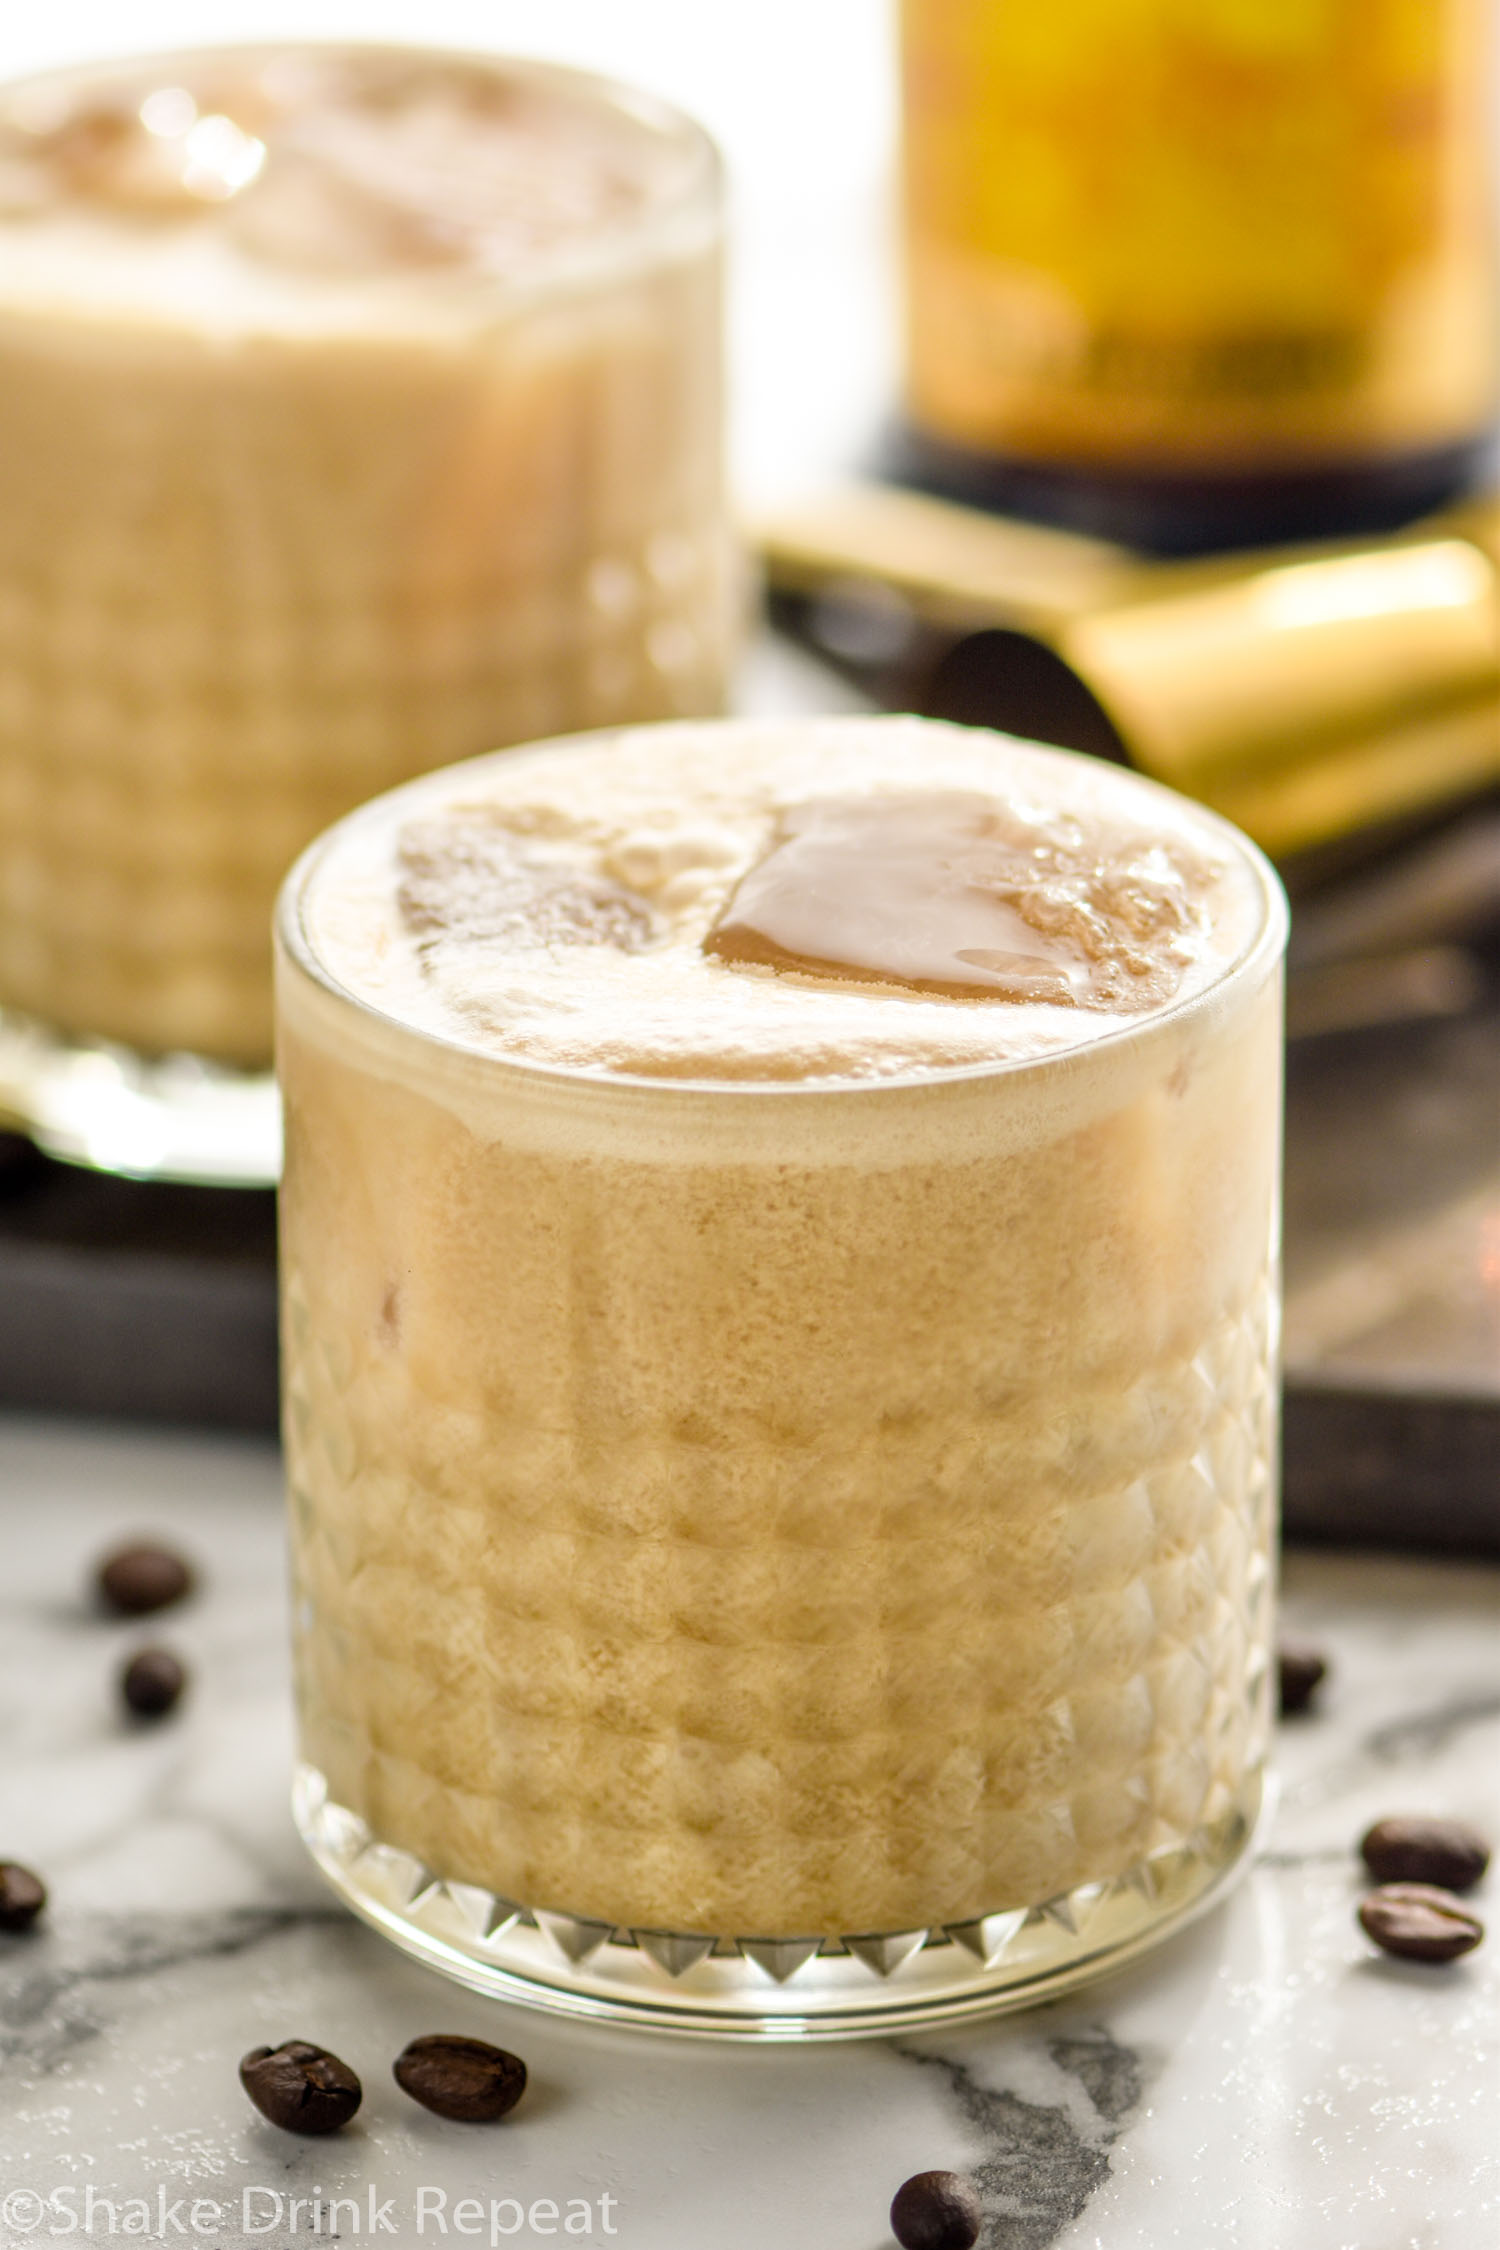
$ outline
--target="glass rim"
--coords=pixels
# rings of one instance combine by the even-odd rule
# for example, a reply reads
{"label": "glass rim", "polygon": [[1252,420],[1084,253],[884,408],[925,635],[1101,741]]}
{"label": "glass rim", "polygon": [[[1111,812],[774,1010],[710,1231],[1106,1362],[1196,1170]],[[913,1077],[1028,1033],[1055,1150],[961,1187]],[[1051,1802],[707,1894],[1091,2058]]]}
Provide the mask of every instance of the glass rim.
{"label": "glass rim", "polygon": [[[611,737],[687,725],[705,731],[764,730],[765,719],[741,716],[705,721],[658,721],[636,726],[614,726],[493,750],[409,780],[351,810],[305,848],[282,881],[272,925],[277,952],[330,1000],[408,1049],[429,1050],[496,1083],[590,1101],[681,1104],[857,1102],[864,1107],[918,1097],[932,1090],[1070,1072],[1220,1007],[1234,992],[1257,987],[1285,955],[1291,915],[1284,887],[1271,861],[1245,833],[1213,810],[1130,768],[1110,767],[1141,791],[1189,807],[1253,876],[1260,913],[1242,948],[1205,983],[1179,998],[1088,1039],[1045,1052],[905,1072],[889,1078],[744,1079],[674,1076],[563,1066],[511,1055],[422,1026],[384,1009],[340,980],[318,954],[307,931],[304,909],[319,864],[352,828],[386,821],[396,800],[423,794],[511,758],[516,753],[606,742]],[[1106,763],[1054,745],[1025,744],[1062,760]]]}
{"label": "glass rim", "polygon": [[[671,248],[674,231],[695,220],[707,224],[709,240],[723,228],[725,168],[717,141],[695,117],[666,98],[612,75],[549,58],[426,41],[287,36],[126,49],[0,77],[0,124],[11,102],[31,91],[98,81],[102,87],[151,67],[192,69],[241,62],[248,64],[288,57],[412,61],[470,68],[488,79],[522,79],[627,116],[682,151],[683,171],[660,196],[622,218],[541,252],[515,277],[475,263],[433,275],[392,268],[391,278],[440,290],[461,274],[464,289],[478,301],[523,305],[651,263]],[[336,288],[350,280],[370,288],[369,276],[322,276]]]}

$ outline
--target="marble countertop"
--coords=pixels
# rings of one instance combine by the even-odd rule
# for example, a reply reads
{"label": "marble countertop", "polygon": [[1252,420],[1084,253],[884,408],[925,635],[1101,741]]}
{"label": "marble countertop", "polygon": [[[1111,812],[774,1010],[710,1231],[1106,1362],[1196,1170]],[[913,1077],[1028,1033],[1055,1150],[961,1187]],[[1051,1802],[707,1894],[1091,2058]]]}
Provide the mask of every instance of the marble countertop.
{"label": "marble countertop", "polygon": [[[1285,1570],[1288,1623],[1327,1645],[1336,1669],[1320,1715],[1282,1727],[1282,1805],[1261,1858],[1229,1903],[1147,1961],[1071,2001],[964,2030],[806,2050],[747,2051],[580,2028],[477,1999],[413,1966],[336,1908],[300,1852],[285,1805],[290,1754],[277,1459],[269,1445],[1,1420],[0,1855],[34,1864],[53,1888],[46,1925],[0,1942],[0,2246],[115,2234],[281,2247],[304,2237],[442,2243],[494,2242],[613,2236],[628,2250],[883,2250],[890,2195],[909,2172],[947,2165],[973,2173],[989,2213],[988,2250],[1474,2250],[1500,2239],[1500,1931],[1471,1959],[1440,1971],[1374,1956],[1355,1926],[1354,1838],[1386,1811],[1458,1810],[1500,1834],[1500,1573],[1362,1556],[1292,1555]],[[518,2050],[533,2076],[525,2105],[497,2129],[448,2125],[417,2110],[390,2083],[389,2062],[411,2036],[466,2029]],[[293,2141],[254,2117],[235,2080],[241,2052],[292,2035],[322,2040],[362,2073],[367,2095],[356,2124],[332,2142]],[[204,1587],[189,1607],[136,1625],[102,1623],[83,1598],[90,1564],[109,1542],[143,1531],[179,1542],[200,1564]],[[128,1730],[115,1715],[112,1679],[124,1650],[147,1636],[179,1647],[194,1668],[190,1701],[157,1728]]]}

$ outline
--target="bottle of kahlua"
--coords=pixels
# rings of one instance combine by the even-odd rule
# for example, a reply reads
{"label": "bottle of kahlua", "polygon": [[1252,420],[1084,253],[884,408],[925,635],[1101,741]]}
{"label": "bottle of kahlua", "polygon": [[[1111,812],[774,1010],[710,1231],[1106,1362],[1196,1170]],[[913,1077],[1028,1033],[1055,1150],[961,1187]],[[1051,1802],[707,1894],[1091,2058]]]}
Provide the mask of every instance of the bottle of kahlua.
{"label": "bottle of kahlua", "polygon": [[932,488],[1169,551],[1393,528],[1470,487],[1484,464],[1498,405],[1492,0],[903,0],[907,397],[897,471]]}

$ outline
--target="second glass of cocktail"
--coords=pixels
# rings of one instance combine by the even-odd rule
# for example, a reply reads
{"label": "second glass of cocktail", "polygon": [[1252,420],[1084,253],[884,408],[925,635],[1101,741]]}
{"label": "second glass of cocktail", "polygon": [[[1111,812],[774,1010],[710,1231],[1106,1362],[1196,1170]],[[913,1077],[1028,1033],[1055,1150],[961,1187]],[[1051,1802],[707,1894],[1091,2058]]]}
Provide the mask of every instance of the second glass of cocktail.
{"label": "second glass of cocktail", "polygon": [[269,927],[277,887],[298,851],[352,806],[432,766],[541,734],[721,709],[735,607],[720,463],[719,162],[695,124],[635,91],[541,63],[409,49],[285,44],[137,58],[0,86],[0,1016],[0,1109],[54,1153],[137,1174],[271,1185],[277,1175]]}

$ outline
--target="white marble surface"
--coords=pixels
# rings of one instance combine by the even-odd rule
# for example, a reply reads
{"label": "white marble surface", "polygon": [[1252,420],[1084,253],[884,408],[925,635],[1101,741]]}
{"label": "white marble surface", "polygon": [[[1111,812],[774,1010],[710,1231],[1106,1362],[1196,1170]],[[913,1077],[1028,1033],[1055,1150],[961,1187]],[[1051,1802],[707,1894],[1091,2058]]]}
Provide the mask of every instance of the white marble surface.
{"label": "white marble surface", "polygon": [[[117,2235],[281,2246],[304,2237],[457,2244],[462,2199],[478,2205],[479,2241],[528,2241],[550,2240],[548,2206],[633,2250],[882,2250],[889,2196],[908,2172],[946,2164],[973,2172],[989,2210],[988,2250],[1481,2250],[1500,2239],[1500,1934],[1469,1961],[1438,1971],[1375,1957],[1355,1928],[1353,1838],[1387,1810],[1460,1810],[1500,1833],[1500,1579],[1492,1572],[1366,1558],[1292,1557],[1287,1571],[1288,1619],[1329,1646],[1338,1670],[1322,1716],[1282,1728],[1283,1805],[1263,1859],[1227,1906],[1141,1966],[1067,2004],[957,2032],[807,2051],[743,2052],[580,2029],[469,1997],[403,1960],[333,1907],[302,1858],[285,1809],[288,1758],[277,1462],[267,1446],[0,1421],[0,1856],[31,1861],[53,1885],[46,1928],[0,1942],[0,2245],[39,2241]],[[527,2057],[534,2082],[523,2107],[500,2128],[459,2128],[419,2113],[390,2083],[388,2062],[411,2035],[446,2028],[492,2036]],[[362,2072],[367,2098],[356,2124],[335,2141],[296,2142],[256,2119],[235,2081],[241,2051],[297,2034],[324,2040]],[[191,1606],[136,1626],[101,1623],[82,1596],[91,1559],[130,1532],[159,1532],[193,1551],[205,1585]],[[195,1668],[190,1704],[158,1729],[129,1731],[114,1715],[113,1674],[124,1649],[146,1636],[179,1646]],[[316,2209],[317,2197],[358,2197],[360,2227]]]}

